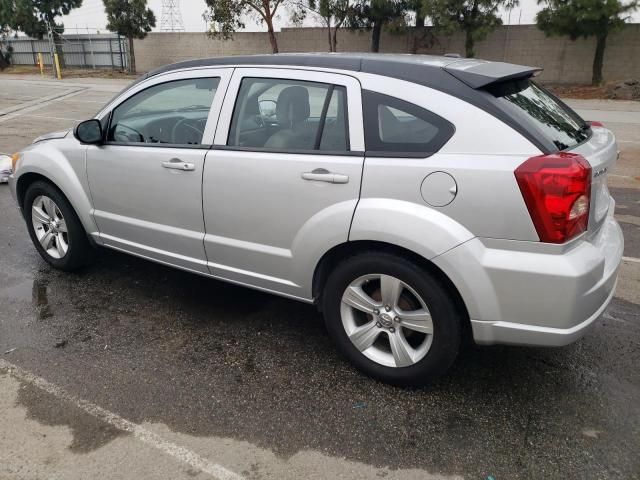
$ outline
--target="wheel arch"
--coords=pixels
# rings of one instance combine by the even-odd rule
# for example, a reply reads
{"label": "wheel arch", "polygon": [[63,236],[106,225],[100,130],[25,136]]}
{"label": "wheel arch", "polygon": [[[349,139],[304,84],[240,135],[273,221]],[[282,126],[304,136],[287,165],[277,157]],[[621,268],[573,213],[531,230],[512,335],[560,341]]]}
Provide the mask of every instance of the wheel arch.
{"label": "wheel arch", "polygon": [[404,257],[429,272],[442,283],[452,295],[454,302],[465,320],[464,324],[465,334],[471,334],[469,316],[466,305],[457,287],[441,269],[428,259],[406,248],[385,242],[366,240],[355,240],[336,245],[326,252],[319,261],[314,271],[312,283],[312,292],[315,304],[320,308],[323,288],[332,269],[340,262],[351,256],[366,252],[384,252]]}
{"label": "wheel arch", "polygon": [[[55,188],[67,199],[81,223],[91,242],[95,242],[90,232],[96,232],[97,228],[90,214],[91,204],[78,179],[68,178],[66,180],[60,181],[47,173],[36,169],[31,169],[20,174],[16,181],[16,199],[24,217],[24,199],[29,186],[38,181],[42,181],[51,185]],[[69,194],[74,190],[76,190],[75,194]],[[78,208],[82,206],[85,208]]]}
{"label": "wheel arch", "polygon": [[23,209],[24,205],[24,200],[26,192],[30,185],[38,181],[43,181],[49,183],[57,189],[64,194],[60,188],[57,184],[47,177],[39,173],[32,172],[28,172],[21,175],[18,179],[16,185],[16,197],[20,208]]}

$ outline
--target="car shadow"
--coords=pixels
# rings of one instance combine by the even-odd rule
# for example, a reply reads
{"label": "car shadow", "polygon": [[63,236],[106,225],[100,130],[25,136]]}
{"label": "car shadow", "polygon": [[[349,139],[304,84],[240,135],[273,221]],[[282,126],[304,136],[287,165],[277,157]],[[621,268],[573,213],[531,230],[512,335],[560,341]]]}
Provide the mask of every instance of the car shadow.
{"label": "car shadow", "polygon": [[[111,251],[101,251],[95,264],[73,275],[56,271],[33,256],[40,268],[34,273],[29,322],[12,315],[5,323],[17,342],[32,343],[35,353],[16,357],[22,364],[79,396],[111,410],[134,422],[164,423],[173,431],[198,436],[217,436],[246,441],[286,458],[306,449],[379,467],[424,469],[429,472],[464,475],[475,478],[491,473],[506,478],[530,478],[549,473],[602,471],[612,452],[630,453],[638,448],[637,430],[638,406],[629,406],[627,386],[638,393],[638,374],[627,370],[628,365],[638,364],[638,326],[630,328],[624,319],[637,314],[637,306],[617,299],[607,311],[612,320],[603,318],[583,341],[561,349],[467,346],[447,375],[424,389],[404,389],[381,384],[357,372],[335,351],[325,330],[322,318],[313,306],[184,272]],[[33,418],[52,423],[32,392],[19,398]],[[75,452],[83,453],[102,443],[82,445],[87,433],[76,428]],[[607,447],[595,442],[584,431],[607,432]],[[117,436],[110,431],[105,441]]]}

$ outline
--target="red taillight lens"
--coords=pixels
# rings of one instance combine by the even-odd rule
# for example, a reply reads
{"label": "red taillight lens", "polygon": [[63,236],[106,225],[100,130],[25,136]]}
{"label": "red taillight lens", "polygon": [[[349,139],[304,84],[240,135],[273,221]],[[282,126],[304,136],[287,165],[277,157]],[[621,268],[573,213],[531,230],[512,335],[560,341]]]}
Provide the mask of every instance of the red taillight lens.
{"label": "red taillight lens", "polygon": [[585,231],[588,223],[591,187],[591,168],[588,162],[579,154],[561,152],[553,154],[532,157],[517,168],[515,172],[516,179],[541,242],[556,243],[563,243]]}
{"label": "red taillight lens", "polygon": [[604,125],[602,122],[598,121],[588,121],[587,123],[592,127],[604,127]]}

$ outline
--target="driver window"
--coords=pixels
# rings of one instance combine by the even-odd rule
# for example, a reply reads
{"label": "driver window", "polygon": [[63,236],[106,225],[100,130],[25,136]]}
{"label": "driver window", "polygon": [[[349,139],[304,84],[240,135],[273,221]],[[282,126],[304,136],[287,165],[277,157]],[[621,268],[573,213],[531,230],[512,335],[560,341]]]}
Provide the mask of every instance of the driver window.
{"label": "driver window", "polygon": [[185,145],[200,145],[202,140],[211,105],[219,82],[219,78],[194,78],[155,85],[134,95],[114,109],[108,134],[108,141],[120,143]]}

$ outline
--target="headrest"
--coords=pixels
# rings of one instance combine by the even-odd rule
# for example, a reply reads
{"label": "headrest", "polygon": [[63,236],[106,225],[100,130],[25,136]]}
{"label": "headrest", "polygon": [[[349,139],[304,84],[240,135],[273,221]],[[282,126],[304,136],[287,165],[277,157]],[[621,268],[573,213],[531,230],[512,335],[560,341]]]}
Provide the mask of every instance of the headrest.
{"label": "headrest", "polygon": [[299,86],[293,86],[283,89],[279,94],[276,107],[276,114],[277,120],[280,125],[291,127],[295,124],[305,121],[309,117],[310,113],[309,93],[306,88]]}

